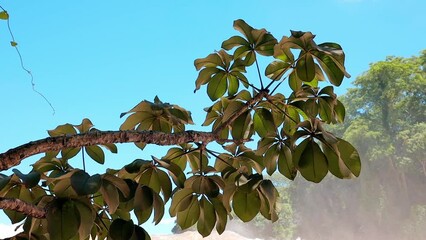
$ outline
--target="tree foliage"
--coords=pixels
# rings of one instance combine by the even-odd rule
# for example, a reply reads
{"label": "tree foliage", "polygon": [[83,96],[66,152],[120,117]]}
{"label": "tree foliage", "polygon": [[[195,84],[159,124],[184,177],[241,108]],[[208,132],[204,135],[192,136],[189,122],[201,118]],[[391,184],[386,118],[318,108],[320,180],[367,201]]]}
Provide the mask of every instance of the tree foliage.
{"label": "tree foliage", "polygon": [[[334,86],[339,86],[345,76],[349,76],[344,67],[345,54],[339,44],[329,42],[318,44],[314,41],[315,35],[309,32],[292,31],[289,37],[285,36],[279,41],[265,29],[255,29],[242,20],[235,20],[234,27],[241,35],[231,37],[222,43],[222,49],[194,62],[195,67],[199,74],[195,82],[195,91],[205,88],[213,104],[205,109],[206,117],[203,126],[211,126],[211,132],[187,130],[187,126],[193,124],[190,112],[179,106],[161,101],[157,96],[152,102],[145,100],[120,116],[125,118],[118,131],[103,131],[96,129],[90,119],[84,119],[79,125],[63,124],[48,132],[50,137],[22,145],[0,155],[0,170],[6,170],[20,164],[23,158],[40,153],[45,154],[32,165],[33,169],[28,174],[15,170],[11,176],[0,175],[0,205],[13,223],[22,222],[24,231],[14,239],[142,239],[151,239],[142,226],[151,216],[157,225],[166,213],[165,202],[172,201],[168,213],[175,218],[182,229],[195,225],[200,235],[207,236],[215,229],[221,234],[225,229],[231,211],[244,222],[250,221],[259,213],[268,220],[277,221],[277,189],[267,176],[277,171],[292,180],[299,174],[311,182],[319,182],[330,172],[338,178],[351,178],[360,174],[360,161],[357,151],[348,143],[324,129],[324,123],[343,123],[345,109],[326,79]],[[104,150],[117,153],[116,143],[132,142],[143,151],[147,144],[171,146],[164,156],[150,159],[137,159],[119,169],[107,169],[106,173],[90,175],[85,170],[74,167],[69,160],[78,156],[87,156],[100,165],[106,162]],[[272,58],[272,62],[266,67],[264,75],[269,79],[262,78],[258,60],[262,57]],[[260,78],[256,81],[249,80],[246,69],[254,66]],[[287,80],[291,93],[287,96],[281,93],[282,84]],[[222,147],[222,153],[212,150],[215,143]],[[253,150],[248,143],[257,140],[257,146]]]}
{"label": "tree foliage", "polygon": [[[355,145],[364,161],[362,177],[354,181],[344,183],[326,179],[321,186],[315,187],[301,181],[294,182],[291,192],[294,210],[301,221],[297,231],[303,238],[326,239],[362,239],[366,238],[387,239],[423,239],[426,235],[424,227],[426,223],[426,195],[425,191],[426,163],[424,156],[426,148],[425,142],[426,136],[426,50],[419,55],[407,58],[399,57],[388,57],[384,60],[371,64],[370,69],[358,77],[354,82],[354,87],[339,99],[346,105],[347,118],[343,125],[326,126],[327,128]],[[317,226],[319,221],[323,225],[314,232],[309,230],[312,225]],[[315,203],[311,203],[304,198],[308,195],[315,199]],[[353,216],[346,219],[341,216]],[[336,222],[340,224],[336,230]]]}

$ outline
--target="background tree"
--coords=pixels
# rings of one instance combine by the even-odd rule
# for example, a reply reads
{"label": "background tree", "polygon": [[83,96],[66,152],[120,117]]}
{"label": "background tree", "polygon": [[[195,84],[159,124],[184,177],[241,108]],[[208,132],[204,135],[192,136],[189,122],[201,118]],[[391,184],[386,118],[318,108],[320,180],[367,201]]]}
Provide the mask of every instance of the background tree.
{"label": "background tree", "polygon": [[[207,94],[214,104],[206,109],[206,119],[202,126],[212,125],[212,130],[207,132],[186,130],[186,125],[193,124],[190,112],[179,106],[161,101],[157,96],[153,102],[145,100],[120,116],[126,118],[118,131],[102,131],[94,128],[90,119],[84,119],[79,125],[63,124],[48,132],[50,137],[25,144],[0,154],[0,170],[6,170],[20,164],[22,159],[40,153],[46,154],[32,165],[33,169],[27,174],[13,168],[13,175],[0,175],[0,205],[13,223],[23,221],[23,232],[13,239],[86,239],[90,237],[101,239],[149,239],[148,233],[140,226],[152,216],[157,225],[164,215],[166,202],[171,201],[169,215],[175,216],[180,227],[186,229],[196,224],[198,232],[205,237],[215,228],[221,234],[224,230],[231,210],[244,222],[250,221],[259,213],[268,220],[277,221],[276,205],[278,193],[272,182],[264,174],[272,175],[277,170],[287,178],[294,179],[298,172],[309,181],[320,182],[329,171],[339,178],[349,178],[360,174],[360,161],[357,151],[347,142],[324,130],[323,123],[343,122],[345,113],[344,106],[337,98],[331,86],[318,87],[327,78],[332,85],[339,86],[347,74],[344,67],[344,52],[337,43],[315,43],[313,33],[292,31],[290,37],[284,37],[278,42],[266,29],[254,29],[242,20],[236,20],[233,27],[243,35],[232,37],[222,43],[222,49],[194,62],[199,74],[195,84],[197,90],[207,84]],[[170,146],[162,158],[153,156],[149,160],[137,159],[119,169],[107,169],[106,173],[90,175],[86,172],[86,158],[89,157],[99,164],[105,164],[104,148],[116,154],[117,148],[115,144],[132,142],[143,151],[147,144]],[[258,60],[262,56],[275,58],[265,69],[266,81],[261,74]],[[258,84],[248,79],[245,73],[248,66],[254,66],[258,74]],[[279,92],[286,78],[293,93],[286,97]],[[76,157],[80,152],[83,170],[71,165],[70,159]],[[258,141],[254,151],[247,142]],[[218,144],[220,151],[214,149],[214,143]]]}
{"label": "background tree", "polygon": [[[426,188],[425,160],[426,118],[426,70],[425,66],[426,50],[418,56],[407,58],[389,56],[386,60],[371,64],[370,69],[355,80],[353,88],[340,98],[347,108],[347,117],[343,125],[328,126],[327,128],[355,145],[364,159],[362,175],[357,181],[337,182],[332,179],[327,179],[318,187],[302,181],[295,181],[292,196],[293,207],[300,222],[297,232],[300,236],[310,239],[423,239],[426,235],[424,227],[426,223]],[[315,198],[315,203],[306,200],[306,195]],[[341,229],[333,228],[338,221]],[[317,226],[314,231],[311,230],[313,226]]]}

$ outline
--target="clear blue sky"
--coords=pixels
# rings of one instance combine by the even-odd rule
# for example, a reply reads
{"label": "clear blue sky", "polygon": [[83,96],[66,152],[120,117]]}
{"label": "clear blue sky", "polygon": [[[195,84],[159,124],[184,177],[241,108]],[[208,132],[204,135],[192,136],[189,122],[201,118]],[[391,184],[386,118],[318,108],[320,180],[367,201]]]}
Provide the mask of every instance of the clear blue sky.
{"label": "clear blue sky", "polygon": [[[337,92],[342,93],[358,75],[367,70],[370,63],[381,60],[390,55],[409,57],[425,49],[426,32],[424,12],[426,8],[426,2],[422,0],[356,0],[256,1],[252,0],[240,1],[98,1],[42,1],[2,0],[0,4],[10,13],[10,23],[27,68],[33,72],[37,90],[43,93],[52,103],[56,111],[55,115],[41,97],[32,91],[29,77],[20,67],[18,56],[9,43],[10,39],[5,21],[0,21],[0,152],[32,140],[47,137],[46,131],[66,122],[77,124],[85,117],[90,118],[97,128],[104,130],[118,129],[122,121],[118,115],[144,99],[152,100],[156,94],[164,101],[178,104],[193,112],[195,123],[200,125],[204,119],[202,108],[211,104],[203,89],[193,95],[194,84],[197,74],[193,65],[194,60],[219,49],[222,41],[237,33],[232,27],[233,20],[242,18],[255,28],[265,28],[280,39],[282,35],[288,35],[290,30],[310,31],[317,35],[317,42],[333,41],[341,44],[346,54],[346,67],[353,77],[341,86]],[[130,147],[119,147],[123,154],[106,159],[108,167],[116,168],[138,157],[148,156],[153,153],[141,153],[136,150],[124,153]],[[22,163],[27,166],[38,158],[31,158]],[[0,223],[7,223],[6,217],[0,214]],[[165,226],[159,231],[168,231]]]}

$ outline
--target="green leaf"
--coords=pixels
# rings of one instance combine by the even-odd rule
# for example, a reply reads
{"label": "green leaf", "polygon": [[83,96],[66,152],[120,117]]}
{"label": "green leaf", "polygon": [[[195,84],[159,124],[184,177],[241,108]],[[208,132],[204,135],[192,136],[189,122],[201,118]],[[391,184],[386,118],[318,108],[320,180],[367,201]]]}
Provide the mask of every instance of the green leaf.
{"label": "green leaf", "polygon": [[214,76],[210,81],[207,87],[207,93],[209,97],[212,101],[214,101],[221,97],[225,94],[226,91],[228,86],[227,79],[225,73],[221,72],[220,72]]}
{"label": "green leaf", "polygon": [[247,39],[249,43],[254,43],[254,38],[253,40],[252,32],[253,28],[247,24],[244,20],[240,19],[236,20],[235,20],[233,25],[234,29],[235,29],[243,34]]}
{"label": "green leaf", "polygon": [[182,203],[183,200],[189,196],[191,196],[193,193],[192,189],[186,188],[178,190],[172,197],[172,202],[170,208],[169,207],[169,212],[172,217],[176,215],[178,211],[178,207],[180,203]]}
{"label": "green leaf", "polygon": [[262,108],[258,108],[260,109],[256,109],[254,115],[253,119],[254,125],[254,130],[258,133],[260,137],[264,137],[269,136],[276,135],[276,128],[273,119],[272,113],[266,109]]}
{"label": "green leaf", "polygon": [[310,82],[314,79],[315,75],[315,64],[313,60],[313,57],[308,53],[307,52],[304,56],[299,59],[296,65],[296,69],[297,75],[302,81],[306,82]]}
{"label": "green leaf", "polygon": [[177,165],[173,163],[167,163],[164,161],[163,161],[156,159],[156,163],[157,161],[160,165],[170,171],[169,172],[169,173],[173,180],[176,185],[181,188],[184,186],[184,183],[186,179],[186,177],[184,173],[181,168]]}
{"label": "green leaf", "polygon": [[103,144],[102,146],[109,150],[111,153],[117,153],[118,151],[117,146],[114,144]]}
{"label": "green leaf", "polygon": [[348,142],[342,139],[338,138],[337,137],[338,141],[336,145],[336,148],[332,149],[328,147],[324,147],[324,152],[329,162],[329,166],[330,170],[336,177],[345,178],[349,178],[353,177],[352,174],[357,177],[359,176],[361,169],[361,163],[359,155],[356,149]]}
{"label": "green leaf", "polygon": [[145,223],[151,216],[153,209],[153,207],[152,206],[147,209],[143,209],[137,208],[134,209],[134,213],[137,219],[138,219],[138,223],[139,225]]}
{"label": "green leaf", "polygon": [[293,160],[298,169],[304,178],[310,181],[317,183],[319,182],[327,175],[328,169],[327,159],[316,142],[312,138],[308,138],[303,141],[296,147],[295,152],[293,156]]}
{"label": "green leaf", "polygon": [[147,232],[141,227],[136,225],[134,225],[134,233],[131,238],[130,240],[151,240],[151,238]]}
{"label": "green leaf", "polygon": [[124,169],[129,173],[136,173],[140,171],[141,169],[141,167],[147,167],[151,165],[151,161],[144,160],[140,159],[136,159],[131,163],[124,166]]}
{"label": "green leaf", "polygon": [[153,221],[155,224],[156,225],[160,222],[164,215],[164,210],[165,204],[164,202],[158,194],[154,193],[153,196],[153,200],[154,216]]}
{"label": "green leaf", "polygon": [[161,184],[162,193],[163,193],[164,200],[166,203],[169,199],[172,193],[172,184],[170,179],[167,174],[164,171],[158,170],[158,177]]}
{"label": "green leaf", "polygon": [[320,97],[318,100],[318,102],[319,114],[322,120],[327,123],[331,123],[333,120],[333,113],[332,115],[333,110],[333,106],[330,105],[326,99],[330,97]]}
{"label": "green leaf", "polygon": [[230,50],[236,46],[239,46],[244,45],[248,46],[249,44],[245,39],[239,36],[234,36],[226,40],[222,43],[221,47],[226,50]]}
{"label": "green leaf", "polygon": [[26,174],[21,173],[18,169],[13,169],[12,171],[20,178],[27,188],[31,188],[37,185],[40,180],[40,173],[39,173],[36,171],[31,171],[30,173]]}
{"label": "green leaf", "polygon": [[256,60],[256,56],[255,52],[251,51],[249,51],[245,56],[244,61],[243,59],[243,63],[247,66],[249,66],[253,64]]}
{"label": "green leaf", "polygon": [[79,239],[85,239],[89,236],[95,220],[96,218],[96,212],[91,207],[91,203],[89,202],[83,202],[85,203],[78,201],[74,202],[80,217],[79,235]]}
{"label": "green leaf", "polygon": [[297,172],[294,166],[292,159],[292,155],[290,150],[287,146],[283,145],[282,144],[280,151],[279,150],[278,163],[278,171],[283,175],[289,179],[293,181],[296,176]]}
{"label": "green leaf", "polygon": [[115,219],[111,224],[109,228],[108,234],[111,239],[114,240],[130,240],[134,232],[134,225],[132,220],[126,221],[122,219]]}
{"label": "green leaf", "polygon": [[77,133],[73,125],[69,124],[63,124],[65,125],[60,125],[54,129],[52,130],[48,130],[48,134],[52,137],[59,136],[69,135],[73,135]]}
{"label": "green leaf", "polygon": [[112,214],[116,211],[119,204],[119,196],[117,188],[111,183],[108,181],[104,181],[102,182],[102,186],[100,189],[102,196],[105,202],[108,206],[109,213]]}
{"label": "green leaf", "polygon": [[61,157],[64,159],[70,159],[77,155],[80,152],[81,148],[66,148],[61,150]]}
{"label": "green leaf", "polygon": [[[107,181],[111,183],[113,185],[122,193],[125,198],[128,198],[130,195],[130,191],[131,191],[129,186],[124,179],[120,178],[108,173],[106,173],[102,175],[102,182]],[[128,179],[126,180],[131,182],[136,184],[136,183]]]}
{"label": "green leaf", "polygon": [[265,75],[269,78],[275,81],[277,81],[281,79],[281,78],[286,72],[289,69],[290,65],[289,63],[281,61],[274,61],[268,65],[265,70]]}
{"label": "green leaf", "polygon": [[85,118],[81,121],[83,122],[79,125],[74,125],[74,127],[78,129],[80,133],[85,133],[89,131],[94,125],[93,124],[89,119]]}
{"label": "green leaf", "polygon": [[270,210],[269,214],[273,214],[271,213],[275,212],[275,207],[277,199],[279,195],[278,191],[270,180],[263,180],[259,186],[259,188],[261,192],[266,198],[268,200],[269,210]]}
{"label": "green leaf", "polygon": [[104,164],[105,160],[105,156],[103,150],[98,146],[94,145],[92,146],[86,146],[85,149],[87,153],[92,159],[101,164]]}
{"label": "green leaf", "polygon": [[0,14],[0,19],[3,20],[8,20],[9,18],[9,14],[5,11],[1,11]]}
{"label": "green leaf", "polygon": [[216,222],[216,217],[215,210],[212,203],[211,203],[203,196],[200,201],[200,216],[197,223],[197,229],[200,234],[204,237],[206,237],[211,234]]}
{"label": "green leaf", "polygon": [[212,75],[217,73],[222,70],[214,67],[206,67],[200,71],[195,83],[196,87],[194,91],[194,92],[198,90],[199,89],[201,85],[207,84],[211,79]]}
{"label": "green leaf", "polygon": [[210,200],[214,207],[214,209],[216,213],[216,217],[217,221],[216,225],[216,229],[219,234],[222,234],[225,230],[228,218],[228,213],[225,208],[222,201],[220,199],[214,198],[210,198]]}
{"label": "green leaf", "polygon": [[203,176],[196,176],[192,184],[192,189],[194,193],[203,194],[204,194],[210,197],[214,197],[218,195],[219,193],[219,188],[217,184],[212,180],[207,177]]}
{"label": "green leaf", "polygon": [[252,128],[252,121],[250,112],[246,112],[242,114],[233,122],[232,126],[232,130],[231,132],[233,139],[245,139],[250,138],[253,133]]}
{"label": "green leaf", "polygon": [[140,185],[139,185],[135,193],[134,201],[135,209],[140,209],[143,211],[147,210],[151,208],[152,208],[154,199],[153,195],[155,194],[152,190],[152,189],[146,186]]}
{"label": "green leaf", "polygon": [[184,210],[177,213],[177,220],[176,220],[178,224],[183,230],[188,228],[192,226],[196,223],[200,216],[200,206],[198,200],[196,196],[192,196],[191,202],[190,203],[188,207]]}
{"label": "green leaf", "polygon": [[78,195],[86,195],[96,193],[100,188],[102,183],[101,176],[98,174],[91,176],[87,173],[85,171],[79,170],[81,171],[76,171],[71,177],[71,185]]}
{"label": "green leaf", "polygon": [[266,151],[264,158],[264,164],[266,168],[268,174],[271,175],[276,171],[277,165],[277,160],[279,155],[278,148],[278,143],[274,144]]}
{"label": "green leaf", "polygon": [[303,83],[301,79],[299,77],[298,79],[297,72],[293,70],[289,76],[289,85],[291,89],[295,92],[299,91],[302,87]]}
{"label": "green leaf", "polygon": [[345,116],[345,108],[343,104],[338,100],[336,100],[336,105],[334,106],[334,110],[337,122],[342,123],[344,122]]}
{"label": "green leaf", "polygon": [[231,74],[227,74],[228,84],[228,96],[233,96],[238,92],[239,86],[239,82],[238,78]]}
{"label": "green leaf", "polygon": [[141,174],[139,180],[139,184],[144,185],[149,187],[156,192],[159,193],[161,189],[161,186],[160,179],[159,179],[157,171],[152,168],[148,168]]}
{"label": "green leaf", "polygon": [[319,51],[312,51],[312,55],[315,56],[316,59],[320,65],[322,69],[326,74],[329,80],[332,84],[336,86],[340,86],[345,75],[349,76],[347,73],[342,71],[340,66],[334,61],[332,56],[329,55]]}
{"label": "green leaf", "polygon": [[49,204],[49,209],[46,217],[48,225],[47,226],[50,238],[60,240],[66,240],[74,238],[78,233],[79,227],[81,223],[79,213],[73,201],[64,199],[56,199]]}
{"label": "green leaf", "polygon": [[257,191],[248,192],[240,190],[237,190],[233,196],[233,198],[232,205],[235,213],[243,222],[247,222],[251,220],[256,216],[260,209],[260,205],[261,205],[259,197]]}
{"label": "green leaf", "polygon": [[196,59],[194,62],[194,66],[195,66],[197,71],[204,67],[214,67],[221,66],[223,65],[222,60],[218,54],[216,53],[212,53],[214,54],[210,54],[205,58]]}

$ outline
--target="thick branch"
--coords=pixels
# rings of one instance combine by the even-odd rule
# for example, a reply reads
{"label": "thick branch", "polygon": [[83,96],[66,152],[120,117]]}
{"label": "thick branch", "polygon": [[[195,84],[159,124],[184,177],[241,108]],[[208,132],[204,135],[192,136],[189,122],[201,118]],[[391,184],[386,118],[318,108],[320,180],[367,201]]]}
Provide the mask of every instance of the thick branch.
{"label": "thick branch", "polygon": [[46,210],[29,203],[27,203],[19,199],[5,198],[0,197],[0,209],[12,210],[18,212],[22,213],[25,215],[30,216],[34,218],[45,218],[46,216]]}
{"label": "thick branch", "polygon": [[129,130],[127,131],[95,131],[81,134],[51,137],[31,142],[9,150],[7,152],[0,154],[0,170],[6,170],[14,166],[19,165],[22,160],[23,159],[36,154],[44,152],[61,150],[61,149],[95,145],[99,145],[115,143],[124,143],[135,142],[159,145],[172,145],[181,144],[189,142],[202,142],[207,143],[218,140],[219,138],[217,134],[208,132],[192,131],[188,131],[176,133],[168,133],[152,131],[135,131]]}

